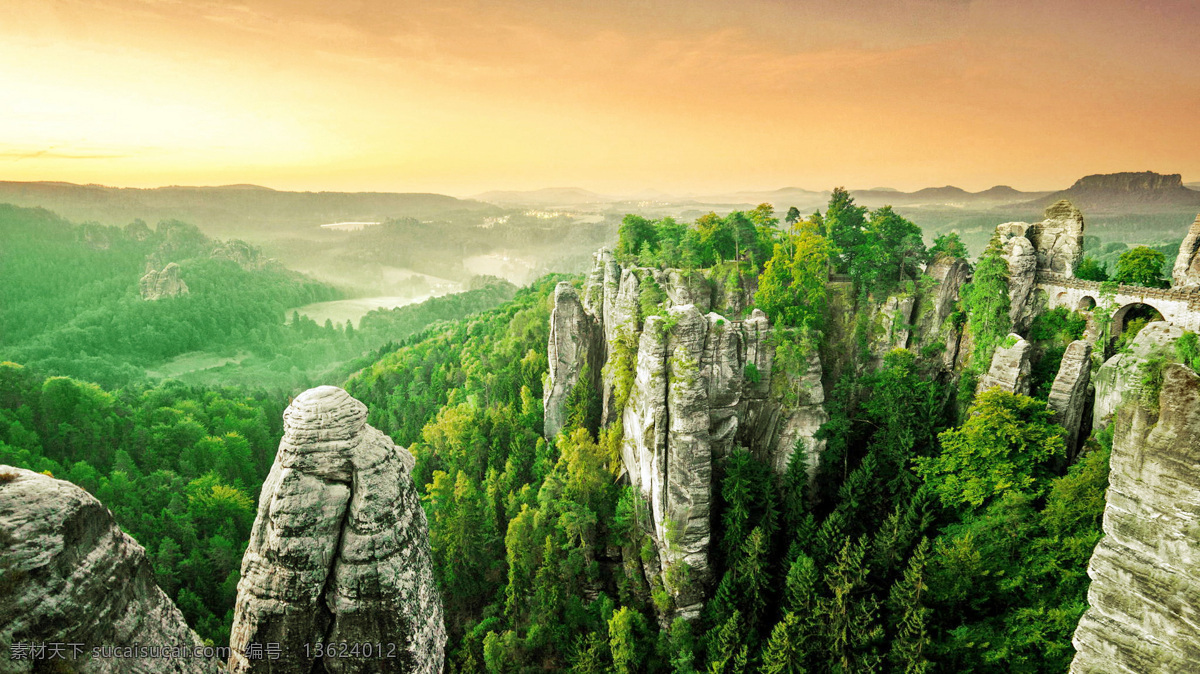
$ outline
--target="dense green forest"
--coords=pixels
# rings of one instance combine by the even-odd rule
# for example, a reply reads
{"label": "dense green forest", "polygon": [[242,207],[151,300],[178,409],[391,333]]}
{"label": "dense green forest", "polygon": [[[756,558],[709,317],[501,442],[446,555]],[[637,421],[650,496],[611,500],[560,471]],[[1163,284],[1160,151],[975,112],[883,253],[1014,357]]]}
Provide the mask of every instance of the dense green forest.
{"label": "dense green forest", "polygon": [[[185,225],[116,229],[69,225],[49,214],[9,209],[3,215],[2,358],[22,363],[0,365],[0,461],[65,477],[97,495],[151,555],[161,584],[205,639],[227,640],[238,570],[261,483],[274,456],[284,393],[144,380],[146,365],[204,346],[249,351],[281,368],[311,349],[316,360],[344,368],[348,392],[368,404],[371,422],[415,453],[415,478],[428,514],[433,555],[447,614],[449,672],[515,672],[565,668],[582,672],[1063,672],[1072,655],[1070,636],[1085,606],[1087,560],[1099,536],[1109,451],[1102,433],[1072,465],[1042,400],[994,391],[973,398],[968,381],[1007,333],[1007,267],[993,248],[981,256],[958,318],[975,338],[968,372],[958,382],[937,372],[934,353],[892,352],[874,369],[866,347],[866,318],[852,325],[851,355],[828,394],[827,450],[813,491],[798,460],[781,479],[760,458],[740,449],[719,463],[713,546],[716,583],[698,623],[659,621],[670,600],[643,569],[645,505],[620,476],[620,426],[597,428],[596,393],[583,385],[572,395],[567,428],[551,442],[542,438],[542,400],[553,276],[518,291],[487,283],[471,298],[370,315],[356,328],[285,319],[285,308],[334,296],[333,290],[282,269],[243,269],[237,262],[206,257],[210,246]],[[965,251],[952,234],[925,246],[919,229],[887,207],[868,212],[839,189],[824,212],[778,220],[769,207],[683,223],[628,217],[620,228],[617,256],[640,264],[714,269],[758,278],[759,306],[775,314],[782,338],[824,347],[829,314],[824,281],[831,272],[849,279],[858,317],[891,293],[922,281],[921,262]],[[144,303],[135,289],[147,257],[175,250],[191,293]],[[1045,397],[1054,357],[1081,328],[1078,316],[1064,312],[1043,317],[1033,331],[1042,364],[1034,396]]]}
{"label": "dense green forest", "polygon": [[[160,586],[172,597],[201,636],[218,644],[227,641],[239,568],[255,513],[259,489],[273,460],[289,396],[318,383],[340,383],[347,374],[400,347],[405,340],[441,321],[460,319],[511,299],[517,288],[497,279],[475,278],[470,290],[395,309],[370,311],[357,325],[320,325],[296,313],[286,321],[285,308],[340,296],[337,290],[263,260],[248,245],[223,246],[183,223],[165,222],[152,229],[138,221],[124,228],[71,224],[48,212],[0,205],[0,463],[51,473],[87,489],[110,507],[120,525],[145,547],[155,566]],[[157,382],[150,369],[179,354],[195,351],[245,353],[240,361],[177,381]],[[142,300],[138,282],[148,264],[157,267],[177,260],[190,293],[153,301]],[[219,252],[232,249],[244,253],[240,259],[224,259]]]}
{"label": "dense green forest", "polygon": [[[196,353],[230,357],[231,364],[191,379],[200,384],[244,383],[293,391],[353,372],[356,359],[420,330],[433,321],[459,318],[493,306],[511,297],[516,288],[498,279],[477,277],[466,292],[392,310],[375,310],[355,325],[319,325],[300,315],[285,316],[290,308],[341,297],[342,291],[286,269],[240,241],[227,244],[211,240],[190,224],[164,220],[154,230],[138,220],[123,228],[71,224],[46,211],[0,205],[0,358],[22,363],[45,373],[70,376],[110,386],[135,384],[175,357]],[[139,280],[148,268],[161,269],[168,263],[177,263],[188,293],[149,302],[139,293]]]}
{"label": "dense green forest", "polygon": [[[997,392],[981,395],[958,412],[955,393],[922,355],[896,350],[874,371],[863,352],[833,388],[818,493],[809,493],[799,464],[781,481],[755,456],[739,450],[721,464],[715,541],[719,581],[699,623],[661,624],[656,616],[670,601],[642,571],[644,506],[619,475],[618,428],[595,428],[594,392],[573,394],[567,429],[551,444],[542,439],[540,407],[551,279],[531,287],[506,307],[390,354],[348,381],[348,389],[371,408],[371,422],[412,448],[418,459],[414,477],[423,490],[451,635],[450,671],[506,672],[568,667],[575,671],[778,672],[1062,672],[1072,656],[1070,636],[1086,605],[1086,562],[1100,533],[1108,454],[1102,437],[1072,466],[1066,461],[1062,429],[1051,423],[1043,400]],[[949,235],[925,251],[919,230],[887,208],[869,212],[837,192],[829,209],[779,230],[769,209],[701,218],[690,226],[629,216],[622,225],[617,256],[636,263],[701,267],[733,261],[740,273],[760,273],[759,292],[774,283],[780,305],[807,297],[830,270],[852,277],[859,303],[875,301],[920,273],[917,264],[931,256],[962,253],[961,243]],[[963,315],[978,336],[975,359],[985,362],[1002,337],[998,318],[1009,309],[993,292],[1008,270],[993,250],[965,295]],[[1038,322],[1035,341],[1048,364],[1082,328],[1078,317],[1060,311]],[[818,339],[824,317],[801,314],[784,324]],[[1037,396],[1048,392],[1043,366]]]}

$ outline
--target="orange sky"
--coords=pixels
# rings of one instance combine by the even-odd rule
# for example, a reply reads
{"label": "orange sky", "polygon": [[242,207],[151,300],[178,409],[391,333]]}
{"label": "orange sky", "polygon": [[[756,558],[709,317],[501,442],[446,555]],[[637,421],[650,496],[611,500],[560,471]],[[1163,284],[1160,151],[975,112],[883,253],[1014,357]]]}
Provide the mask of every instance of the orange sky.
{"label": "orange sky", "polygon": [[738,189],[956,185],[979,190],[1001,182],[1023,189],[1060,189],[1085,173],[1152,170],[1200,179],[1200,2],[865,0],[621,0],[615,1],[551,0],[413,2],[282,0],[7,0],[0,26],[0,179],[87,182],[126,185],[257,183],[283,189],[434,191],[461,195],[491,189],[579,186],[601,191]]}

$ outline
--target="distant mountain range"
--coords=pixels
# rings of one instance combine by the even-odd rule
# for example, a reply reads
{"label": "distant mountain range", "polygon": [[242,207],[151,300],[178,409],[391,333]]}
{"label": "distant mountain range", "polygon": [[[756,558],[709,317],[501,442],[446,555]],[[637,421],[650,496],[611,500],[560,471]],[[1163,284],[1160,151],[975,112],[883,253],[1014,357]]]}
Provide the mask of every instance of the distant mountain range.
{"label": "distant mountain range", "polygon": [[[472,199],[507,206],[517,205],[551,207],[615,205],[647,201],[678,204],[739,206],[771,203],[782,209],[793,206],[803,209],[822,207],[828,200],[830,192],[791,187],[759,191],[750,190],[722,193],[708,193],[676,195],[650,190],[630,195],[606,195],[579,188],[566,187],[521,191],[495,191],[474,195]],[[866,190],[852,190],[851,193],[859,203],[872,207],[884,205],[954,205],[989,206],[1027,201],[1044,196],[1051,192],[1022,192],[1007,186],[999,186],[973,193],[954,186],[927,188],[909,193],[885,187]]]}
{"label": "distant mountain range", "polygon": [[1200,191],[1190,189],[1184,185],[1180,174],[1160,174],[1148,171],[1090,175],[1079,179],[1068,189],[1052,193],[1029,203],[1031,207],[1042,208],[1062,199],[1067,199],[1084,212],[1106,212],[1135,210],[1148,211],[1200,209]]}
{"label": "distant mountain range", "polygon": [[[1084,211],[1111,212],[1162,211],[1200,209],[1200,183],[1183,183],[1180,174],[1163,175],[1151,172],[1086,175],[1065,191],[1021,191],[1003,184],[976,193],[955,186],[933,187],[907,192],[885,187],[850,191],[857,203],[872,208],[889,205],[910,207],[954,208],[972,211],[1036,211],[1063,198],[1069,199]],[[699,207],[714,206],[741,207],[765,202],[774,204],[779,211],[794,205],[804,211],[822,207],[828,202],[829,192],[790,187],[766,191],[740,191],[724,193],[675,195],[649,190],[633,195],[606,195],[579,188],[566,187],[524,191],[496,191],[475,195],[476,200],[507,206],[582,207],[616,208],[649,202]]]}
{"label": "distant mountain range", "polygon": [[[771,203],[781,212],[794,205],[805,213],[824,208],[830,192],[791,187],[772,190],[719,193],[672,194],[650,189],[627,195],[604,194],[576,187],[560,187],[526,191],[489,191],[469,199],[426,193],[351,192],[292,192],[245,184],[209,187],[120,188],[59,182],[0,182],[0,203],[46,208],[74,221],[91,221],[120,226],[138,218],[153,224],[160,220],[177,219],[196,224],[213,236],[258,239],[300,234],[309,227],[340,221],[383,221],[396,218],[475,220],[515,207],[558,208],[579,211],[637,212],[677,216]],[[1200,182],[1184,184],[1180,175],[1145,172],[1086,175],[1067,189],[1055,192],[1026,192],[1002,185],[974,193],[955,186],[931,187],[907,193],[885,187],[850,191],[857,203],[872,208],[888,205],[903,207],[908,214],[945,219],[954,213],[986,215],[995,212],[1020,216],[1039,213],[1046,206],[1066,197],[1086,213],[1124,214],[1200,211]]]}
{"label": "distant mountain range", "polygon": [[44,207],[74,221],[94,221],[110,225],[123,225],[139,218],[153,225],[159,220],[176,219],[196,224],[210,234],[239,237],[272,232],[294,231],[298,228],[348,220],[379,221],[402,217],[428,218],[463,212],[500,213],[494,205],[437,194],[366,192],[289,192],[253,185],[235,185],[208,187],[121,188],[60,182],[18,182],[0,181],[0,202],[29,207]]}
{"label": "distant mountain range", "polygon": [[1033,200],[1044,196],[1050,192],[1024,192],[1005,185],[1000,185],[978,192],[969,192],[961,188],[953,186],[926,188],[912,192],[904,192],[888,189],[852,190],[851,194],[858,203],[871,207],[886,205],[902,205],[913,206],[934,205],[987,207]]}

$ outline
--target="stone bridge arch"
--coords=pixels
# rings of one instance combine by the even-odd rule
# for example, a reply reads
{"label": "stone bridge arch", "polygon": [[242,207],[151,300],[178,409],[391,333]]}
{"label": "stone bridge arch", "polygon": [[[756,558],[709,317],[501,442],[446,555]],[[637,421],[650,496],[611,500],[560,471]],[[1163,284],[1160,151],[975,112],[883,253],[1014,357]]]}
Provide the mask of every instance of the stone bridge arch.
{"label": "stone bridge arch", "polygon": [[[1145,315],[1151,320],[1170,320],[1167,313],[1155,306],[1153,301],[1135,301],[1122,306],[1113,313],[1110,334],[1113,339],[1118,338],[1126,329],[1130,321]],[[1158,314],[1158,318],[1149,316],[1146,308]]]}
{"label": "stone bridge arch", "polygon": [[[1173,288],[1163,289],[1121,285],[1117,289],[1114,300],[1119,308],[1114,315],[1114,325],[1124,326],[1123,320],[1136,304],[1149,306],[1159,313],[1165,320],[1189,330],[1200,331],[1200,288],[1179,289]],[[1101,301],[1101,283],[1085,281],[1064,275],[1038,271],[1037,276],[1037,287],[1046,292],[1047,310],[1062,306],[1069,310],[1091,311]]]}

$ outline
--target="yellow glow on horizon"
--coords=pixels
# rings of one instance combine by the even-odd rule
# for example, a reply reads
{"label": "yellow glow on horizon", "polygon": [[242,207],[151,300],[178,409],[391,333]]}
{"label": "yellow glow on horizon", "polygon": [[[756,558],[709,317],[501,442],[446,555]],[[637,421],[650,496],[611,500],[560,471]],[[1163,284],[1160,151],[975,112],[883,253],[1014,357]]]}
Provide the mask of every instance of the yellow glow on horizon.
{"label": "yellow glow on horizon", "polygon": [[168,0],[12,0],[11,17],[0,28],[0,180],[70,180],[125,185],[256,183],[286,189],[471,192],[571,184],[601,190],[685,190],[888,185],[903,189],[952,183],[974,190],[1005,182],[1024,189],[1052,189],[1085,173],[1148,169],[1200,177],[1200,126],[1193,122],[1200,95],[1200,48],[1192,38],[1200,9],[1147,12],[1118,3],[897,0],[885,3],[813,1],[785,4],[756,0],[734,7],[710,0],[567,5],[536,0],[427,4],[366,1],[348,9],[336,3],[271,0],[176,2]]}

